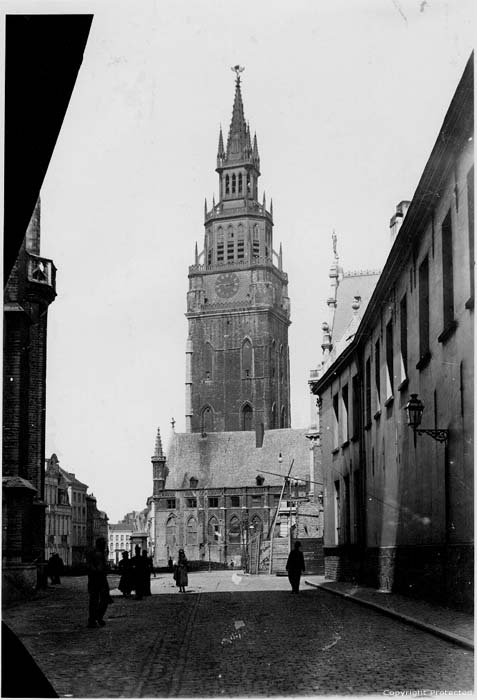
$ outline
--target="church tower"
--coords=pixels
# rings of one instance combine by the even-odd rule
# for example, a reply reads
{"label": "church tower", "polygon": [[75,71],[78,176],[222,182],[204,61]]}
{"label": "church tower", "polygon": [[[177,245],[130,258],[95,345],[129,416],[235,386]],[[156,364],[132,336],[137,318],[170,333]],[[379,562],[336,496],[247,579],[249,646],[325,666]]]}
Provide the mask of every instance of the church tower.
{"label": "church tower", "polygon": [[241,66],[235,66],[235,95],[231,122],[225,149],[221,128],[219,135],[216,172],[219,176],[219,201],[208,209],[206,200],[204,216],[205,233],[203,250],[199,253],[196,245],[195,264],[189,267],[189,291],[187,295],[187,313],[189,332],[186,349],[186,431],[196,433],[250,430],[265,430],[290,427],[290,406],[288,328],[290,324],[290,306],[287,289],[288,278],[282,267],[282,251],[275,252],[273,248],[273,205],[267,210],[265,194],[259,204],[258,181],[260,174],[260,161],[256,134],[252,139],[249,125],[245,119],[241,91]]}

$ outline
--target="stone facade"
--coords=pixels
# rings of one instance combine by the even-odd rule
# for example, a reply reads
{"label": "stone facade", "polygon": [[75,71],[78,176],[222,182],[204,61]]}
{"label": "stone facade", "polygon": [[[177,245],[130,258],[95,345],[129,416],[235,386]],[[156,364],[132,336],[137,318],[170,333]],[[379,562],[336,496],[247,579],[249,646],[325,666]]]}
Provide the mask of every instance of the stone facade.
{"label": "stone facade", "polygon": [[[252,567],[252,559],[257,570],[267,565],[262,542],[282,537],[288,550],[291,534],[297,529],[315,539],[322,530],[322,518],[317,499],[323,488],[315,471],[316,440],[305,430],[291,429],[288,334],[290,307],[287,288],[288,280],[282,265],[282,251],[273,250],[273,206],[257,200],[260,162],[256,137],[252,138],[244,116],[240,82],[240,69],[237,65],[234,105],[226,149],[220,131],[216,170],[219,176],[219,201],[206,208],[204,248],[190,268],[187,313],[189,332],[186,348],[186,433],[172,433],[166,460],[158,430],[153,460],[153,493],[150,499],[147,529],[153,540],[155,566],[164,566],[183,547],[189,560]],[[298,513],[305,502],[310,506],[308,512]]]}
{"label": "stone facade", "polygon": [[186,432],[209,432],[283,428],[290,427],[289,369],[288,331],[290,310],[287,288],[287,276],[282,267],[282,253],[273,250],[273,206],[267,211],[265,197],[260,204],[258,200],[258,179],[260,175],[260,162],[256,136],[251,140],[250,130],[244,116],[239,75],[237,75],[234,105],[226,151],[220,131],[216,170],[219,175],[219,201],[209,210],[205,207],[205,228],[204,247],[189,270],[189,291],[187,295],[187,314],[189,329],[186,353],[187,358],[186,401]]}
{"label": "stone facade", "polygon": [[[310,383],[320,405],[320,427],[325,485],[325,550],[327,575],[334,577],[356,577],[381,589],[419,595],[464,607],[473,605],[473,412],[474,270],[473,69],[471,58],[455,94],[410,206],[405,206],[399,231],[391,219],[393,245],[374,292],[352,331],[334,354],[326,351],[319,377]],[[418,394],[425,407],[421,434],[414,435],[407,423],[405,408],[412,394]]]}
{"label": "stone facade", "polygon": [[45,477],[45,500],[47,505],[46,514],[45,539],[45,555],[46,561],[54,553],[58,553],[66,566],[71,566],[72,562],[72,507],[69,500],[67,483],[61,472],[57,456],[53,454],[46,462]]}
{"label": "stone facade", "polygon": [[6,283],[4,295],[3,396],[3,476],[2,482],[3,524],[2,554],[5,576],[9,565],[19,565],[42,561],[44,557],[45,529],[44,476],[46,382],[46,340],[48,307],[56,296],[55,283],[56,268],[51,260],[40,257],[40,204],[38,200],[14,267]]}

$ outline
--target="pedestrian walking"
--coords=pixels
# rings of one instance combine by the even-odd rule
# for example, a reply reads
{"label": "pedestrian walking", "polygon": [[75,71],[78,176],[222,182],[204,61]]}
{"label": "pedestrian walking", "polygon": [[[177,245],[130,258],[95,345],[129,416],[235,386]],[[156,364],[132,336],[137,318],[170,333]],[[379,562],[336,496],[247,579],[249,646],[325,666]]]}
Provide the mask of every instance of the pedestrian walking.
{"label": "pedestrian walking", "polygon": [[96,539],[96,546],[94,551],[90,552],[87,560],[88,572],[89,612],[88,625],[89,628],[101,627],[106,624],[103,618],[110,601],[109,585],[107,579],[107,568],[105,552],[106,548],[106,541],[103,537]]}
{"label": "pedestrian walking", "polygon": [[122,551],[122,558],[118,566],[121,576],[118,587],[125,597],[129,597],[133,588],[134,581],[133,580],[133,572],[132,563],[129,557],[129,553],[126,551]]}
{"label": "pedestrian walking", "polygon": [[188,585],[187,560],[183,549],[180,548],[177,563],[174,568],[174,578],[176,582],[176,586],[179,587],[179,592],[186,592],[184,588]]}
{"label": "pedestrian walking", "polygon": [[51,579],[51,584],[54,585],[61,584],[60,575],[63,571],[64,566],[62,558],[60,557],[58,553],[55,553],[49,558],[47,566],[48,575]]}
{"label": "pedestrian walking", "polygon": [[292,588],[292,593],[299,593],[300,580],[302,572],[305,572],[305,566],[303,553],[300,551],[301,545],[300,541],[295,541],[293,550],[290,553],[287,560],[286,569],[288,573],[288,577]]}

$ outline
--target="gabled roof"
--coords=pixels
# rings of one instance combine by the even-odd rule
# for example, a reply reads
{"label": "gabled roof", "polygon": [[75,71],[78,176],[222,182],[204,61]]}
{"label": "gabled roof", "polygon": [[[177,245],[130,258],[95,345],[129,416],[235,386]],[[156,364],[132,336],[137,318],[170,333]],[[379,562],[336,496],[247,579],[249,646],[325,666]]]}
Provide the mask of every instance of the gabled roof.
{"label": "gabled roof", "polygon": [[75,488],[82,489],[87,489],[88,487],[87,485],[79,481],[76,477],[74,473],[70,473],[66,471],[60,467],[60,471],[64,478],[68,486]]}
{"label": "gabled roof", "polygon": [[[230,488],[253,487],[261,470],[287,475],[292,458],[294,462],[291,476],[309,479],[310,471],[310,444],[306,437],[308,431],[304,429],[278,429],[265,432],[262,447],[256,448],[256,435],[254,431],[245,431],[209,433],[204,437],[199,433],[175,433],[172,437],[168,452],[167,466],[169,471],[165,486],[166,490],[188,488],[190,477],[198,478],[197,488]],[[281,477],[263,473],[264,485],[280,485],[284,482]],[[279,465],[278,458],[281,451],[283,461]]]}

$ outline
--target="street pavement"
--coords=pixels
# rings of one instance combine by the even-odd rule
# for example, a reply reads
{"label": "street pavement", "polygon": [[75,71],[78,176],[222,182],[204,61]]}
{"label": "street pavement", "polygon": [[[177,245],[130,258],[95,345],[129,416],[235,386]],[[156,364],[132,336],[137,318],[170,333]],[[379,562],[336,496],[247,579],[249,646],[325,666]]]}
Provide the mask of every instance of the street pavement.
{"label": "street pavement", "polygon": [[116,589],[118,577],[109,577],[114,600],[105,617],[105,628],[87,629],[87,605],[86,578],[64,578],[60,587],[50,587],[31,600],[4,609],[4,620],[21,639],[60,697],[231,697],[401,694],[422,691],[470,693],[473,688],[473,651],[349,600],[303,582],[300,595],[292,595],[286,577],[244,575],[238,570],[190,574],[188,592],[179,594],[169,573],[152,578],[152,596],[139,601],[125,598]]}

